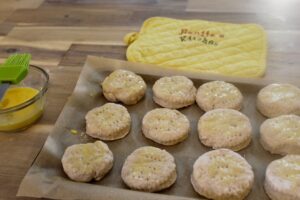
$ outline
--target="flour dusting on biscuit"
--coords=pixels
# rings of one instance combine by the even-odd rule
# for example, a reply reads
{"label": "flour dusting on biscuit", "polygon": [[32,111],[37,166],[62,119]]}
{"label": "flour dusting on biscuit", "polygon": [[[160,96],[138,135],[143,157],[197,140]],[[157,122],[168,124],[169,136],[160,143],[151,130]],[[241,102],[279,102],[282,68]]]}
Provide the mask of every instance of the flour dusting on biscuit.
{"label": "flour dusting on biscuit", "polygon": [[100,141],[97,141],[93,143],[81,144],[77,144],[70,146],[66,149],[62,158],[62,165],[65,172],[69,178],[75,181],[82,182],[88,182],[94,179],[98,181],[109,172],[113,165],[113,155],[112,153],[106,144]]}
{"label": "flour dusting on biscuit", "polygon": [[198,105],[202,110],[207,111],[208,111],[219,108],[226,108],[231,109],[240,110],[242,106],[243,97],[239,89],[232,84],[222,81],[211,81],[200,86],[197,92],[196,99],[196,101]]}
{"label": "flour dusting on biscuit", "polygon": [[131,125],[131,119],[130,115],[125,107],[121,105],[113,103],[107,103],[102,106],[93,109],[88,112],[85,118],[86,120],[86,133],[92,137],[97,138],[103,140],[114,140],[119,139],[125,137],[129,133]]}
{"label": "flour dusting on biscuit", "polygon": [[121,174],[123,180],[127,186],[133,189],[138,190],[150,192],[154,192],[162,190],[169,187],[175,183],[177,177],[176,166],[174,158],[171,154],[164,150],[154,147],[149,146],[145,146],[137,149],[127,157],[123,166]]}
{"label": "flour dusting on biscuit", "polygon": [[280,154],[284,155],[289,154],[300,154],[300,117],[295,115],[284,115],[274,118],[268,119],[264,121],[260,128],[260,141],[263,147],[268,151],[274,154]]}
{"label": "flour dusting on biscuit", "polygon": [[178,109],[181,108],[188,106],[194,103],[195,102],[196,94],[196,89],[194,86],[193,82],[191,80],[184,76],[172,76],[168,77],[163,77],[156,81],[153,86],[153,100],[159,105],[166,108]]}
{"label": "flour dusting on biscuit", "polygon": [[144,117],[142,123],[142,129],[144,136],[160,144],[167,145],[173,145],[178,143],[186,139],[188,135],[190,129],[190,125],[189,121],[186,116],[179,112],[179,111],[166,108],[158,108],[148,112]]}
{"label": "flour dusting on biscuit", "polygon": [[276,117],[282,115],[293,114],[300,115],[300,89],[297,87],[293,85],[289,84],[270,84],[259,91],[257,98],[257,109],[265,116],[269,118]]}
{"label": "flour dusting on biscuit", "polygon": [[241,200],[245,198],[249,193],[253,185],[254,179],[254,174],[252,168],[244,158],[237,153],[227,149],[220,149],[216,150],[210,151],[200,156],[195,162],[193,166],[193,170],[191,178],[191,182],[196,192],[204,196],[209,199],[236,200]]}
{"label": "flour dusting on biscuit", "polygon": [[211,147],[215,149],[222,148],[228,148],[235,151],[238,151],[246,147],[251,142],[252,128],[249,118],[241,112],[231,109],[215,109],[206,113],[200,117],[198,124],[198,133],[200,141],[205,145]]}
{"label": "flour dusting on biscuit", "polygon": [[103,94],[107,100],[111,101],[112,102],[117,102],[119,101],[125,104],[130,105],[136,104],[139,101],[144,97],[146,90],[146,84],[142,77],[130,71],[119,69],[113,72],[108,76],[105,78],[101,85],[103,90]]}
{"label": "flour dusting on biscuit", "polygon": [[265,190],[269,197],[273,200],[300,200],[300,155],[293,155],[291,154],[277,160],[275,160],[269,164],[266,170],[265,180],[264,185]]}

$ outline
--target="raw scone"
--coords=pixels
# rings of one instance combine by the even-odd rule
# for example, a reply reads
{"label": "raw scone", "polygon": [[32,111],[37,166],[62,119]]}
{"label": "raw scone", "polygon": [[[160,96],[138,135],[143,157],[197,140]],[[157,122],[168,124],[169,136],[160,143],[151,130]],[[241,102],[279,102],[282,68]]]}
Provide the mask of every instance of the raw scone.
{"label": "raw scone", "polygon": [[216,109],[208,112],[201,116],[198,123],[198,133],[200,141],[205,145],[213,148],[214,149],[223,148],[227,148],[236,151],[240,150],[246,147],[251,141],[252,127],[249,120],[247,116],[240,112],[232,109]]}
{"label": "raw scone", "polygon": [[196,89],[194,86],[193,82],[191,80],[184,76],[173,76],[169,77],[165,77],[161,78],[154,83],[153,88],[153,98],[154,102],[155,102],[161,106],[167,108],[177,109],[188,106],[194,103],[195,102],[196,94]]}
{"label": "raw scone", "polygon": [[293,114],[300,115],[300,90],[298,87],[288,84],[272,84],[265,87],[259,91],[257,98],[257,109],[265,116],[270,118],[275,117],[282,115]]}
{"label": "raw scone", "polygon": [[254,174],[252,168],[244,158],[237,153],[227,149],[220,149],[216,150],[210,151],[200,156],[196,161],[193,166],[193,170],[191,178],[191,182],[196,192],[210,199],[221,200],[241,200],[245,198],[251,190],[254,180]]}
{"label": "raw scone", "polygon": [[113,165],[113,155],[112,153],[106,144],[100,141],[97,141],[93,143],[81,144],[77,144],[70,146],[66,149],[62,158],[62,165],[65,172],[69,178],[75,181],[82,182],[88,182],[94,179],[98,181],[105,175],[106,175]]}
{"label": "raw scone", "polygon": [[176,181],[177,176],[176,169],[176,165],[173,156],[166,151],[158,148],[149,146],[145,146],[137,149],[127,157],[123,166],[121,174],[123,180],[126,184],[130,188],[143,191],[152,192],[159,191],[169,187]]}
{"label": "raw scone", "polygon": [[260,141],[263,147],[268,151],[274,154],[280,154],[284,155],[289,154],[300,154],[300,117],[295,115],[284,115],[274,118],[268,119],[261,125],[260,130]]}
{"label": "raw scone", "polygon": [[120,70],[116,70],[106,77],[102,83],[102,85],[103,93],[106,99],[112,102],[117,102],[119,101],[125,104],[130,105],[136,104],[138,101],[142,99],[145,94],[146,90],[146,84],[142,78],[142,77],[130,71],[119,69]]}
{"label": "raw scone", "polygon": [[92,137],[97,138],[103,140],[114,140],[119,139],[125,137],[129,133],[131,125],[131,120],[130,115],[125,107],[121,105],[113,103],[107,103],[102,106],[93,109],[88,112],[85,118],[86,120],[86,133]]}
{"label": "raw scone", "polygon": [[269,164],[266,170],[266,173],[264,186],[265,190],[269,197],[273,200],[300,200],[300,155],[288,155],[280,159],[274,161]]}
{"label": "raw scone", "polygon": [[173,145],[178,143],[182,141],[187,138],[190,129],[190,125],[189,121],[186,116],[179,112],[179,111],[166,108],[158,108],[148,112],[144,117],[142,123],[142,130],[145,137],[150,139],[160,144],[167,145]]}
{"label": "raw scone", "polygon": [[231,109],[240,110],[242,106],[243,97],[241,93],[238,88],[231,84],[223,81],[213,81],[204,84],[200,86],[197,92],[196,99],[196,101],[198,105],[201,109],[205,111],[209,111],[218,108],[226,108]]}

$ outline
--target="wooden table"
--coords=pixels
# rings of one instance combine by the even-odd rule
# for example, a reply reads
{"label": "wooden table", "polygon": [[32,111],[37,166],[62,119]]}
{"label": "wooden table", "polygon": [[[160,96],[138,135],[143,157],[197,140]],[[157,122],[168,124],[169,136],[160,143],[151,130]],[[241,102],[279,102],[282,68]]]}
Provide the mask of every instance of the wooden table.
{"label": "wooden table", "polygon": [[36,125],[26,131],[17,133],[0,133],[0,199],[14,199],[20,182],[39,152],[47,136],[51,130],[68,97],[72,92],[81,69],[87,55],[95,55],[121,59],[125,59],[125,47],[121,39],[126,33],[137,30],[145,19],[152,16],[163,16],[187,19],[200,19],[238,23],[257,23],[262,25],[267,31],[269,43],[268,60],[268,68],[267,75],[263,78],[284,82],[291,82],[299,86],[300,82],[300,1],[292,0],[275,1],[271,0],[251,0],[247,1],[233,0],[117,0],[14,0],[6,1],[2,0],[0,4],[0,61],[4,60],[9,54],[17,52],[28,52],[32,54],[32,63],[41,66],[47,70],[50,75],[50,87],[48,93],[46,109],[44,116]]}

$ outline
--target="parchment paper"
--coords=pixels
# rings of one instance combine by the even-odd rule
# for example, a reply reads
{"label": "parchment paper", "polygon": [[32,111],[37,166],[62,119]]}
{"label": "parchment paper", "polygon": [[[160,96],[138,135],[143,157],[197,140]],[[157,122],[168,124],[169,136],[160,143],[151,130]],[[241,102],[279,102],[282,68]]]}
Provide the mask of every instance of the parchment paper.
{"label": "parchment paper", "polygon": [[[192,78],[196,87],[209,80],[223,80],[235,83],[244,95],[244,99],[242,112],[250,118],[253,128],[253,138],[251,144],[245,149],[239,152],[253,167],[255,175],[255,181],[253,189],[247,199],[252,200],[259,200],[268,199],[263,188],[264,175],[266,166],[273,160],[280,157],[272,155],[263,149],[258,140],[259,136],[259,126],[265,118],[255,109],[255,98],[260,88],[267,83],[259,79],[242,79],[199,74],[197,73],[179,71],[168,69],[162,69],[156,66],[132,63],[124,61],[94,57],[88,57],[80,76],[75,89],[64,108],[57,122],[53,131],[49,136],[42,150],[21,183],[17,196],[42,197],[57,199],[119,200],[123,199],[127,200],[136,199],[146,200],[151,199],[204,199],[194,191],[190,182],[190,177],[194,161],[201,155],[211,149],[204,146],[200,143],[197,133],[197,123],[203,112],[196,104],[179,110],[189,118],[191,125],[191,130],[187,139],[181,143],[174,146],[165,146],[157,144],[147,139],[142,135],[141,128],[141,121],[146,112],[159,106],[152,101],[152,84],[161,76],[178,74],[182,74]],[[84,117],[89,110],[97,106],[101,106],[108,101],[103,97],[99,83],[112,71],[118,68],[128,69],[142,75],[148,86],[145,98],[137,104],[132,106],[126,106],[130,113],[132,120],[132,126],[130,134],[126,137],[116,141],[106,142],[114,155],[114,167],[100,182],[82,183],[74,182],[67,178],[62,169],[61,162],[61,158],[65,149],[72,144],[92,142],[95,140],[84,134],[85,128],[85,122]],[[165,149],[173,155],[176,161],[178,177],[176,183],[170,188],[158,193],[148,193],[129,190],[122,181],[120,175],[122,165],[127,156],[138,147],[150,145]],[[75,135],[70,133],[70,129],[76,129],[80,133]]]}

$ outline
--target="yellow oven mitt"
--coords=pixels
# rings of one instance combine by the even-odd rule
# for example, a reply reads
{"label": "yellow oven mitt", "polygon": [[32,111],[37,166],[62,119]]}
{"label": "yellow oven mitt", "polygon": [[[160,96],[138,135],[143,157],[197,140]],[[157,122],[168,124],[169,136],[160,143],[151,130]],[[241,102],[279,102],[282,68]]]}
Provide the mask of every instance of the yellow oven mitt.
{"label": "yellow oven mitt", "polygon": [[157,17],[146,19],[139,33],[130,33],[125,36],[124,40],[128,46],[126,54],[128,61],[155,64],[165,67],[173,67],[182,70],[196,71],[221,74],[223,75],[245,77],[258,77],[263,75],[266,69],[266,37],[263,28],[255,24],[236,24],[212,22],[199,20],[178,20],[169,18]]}

